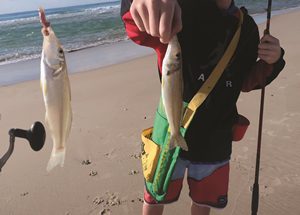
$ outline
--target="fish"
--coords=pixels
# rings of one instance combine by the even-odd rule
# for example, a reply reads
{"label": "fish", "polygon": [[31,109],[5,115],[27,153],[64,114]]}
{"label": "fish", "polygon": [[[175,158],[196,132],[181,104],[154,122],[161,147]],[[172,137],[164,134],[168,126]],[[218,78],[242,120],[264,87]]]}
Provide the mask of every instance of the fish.
{"label": "fish", "polygon": [[68,75],[66,59],[62,46],[46,18],[45,12],[43,8],[39,8],[39,13],[40,21],[42,25],[43,45],[41,57],[41,66],[40,81],[46,113],[45,114],[45,122],[50,131],[53,143],[53,147],[49,161],[47,165],[47,172],[51,171],[54,167],[59,166],[63,167],[64,165],[66,149],[66,143],[71,130],[72,120],[71,93],[70,83]]}
{"label": "fish", "polygon": [[168,45],[162,64],[162,85],[161,89],[162,93],[162,100],[169,125],[170,136],[169,145],[169,150],[170,150],[177,146],[186,151],[188,151],[188,147],[186,142],[180,132],[180,128],[182,120],[183,110],[183,80],[182,61],[182,57],[181,48],[177,37],[175,34],[171,39]]}

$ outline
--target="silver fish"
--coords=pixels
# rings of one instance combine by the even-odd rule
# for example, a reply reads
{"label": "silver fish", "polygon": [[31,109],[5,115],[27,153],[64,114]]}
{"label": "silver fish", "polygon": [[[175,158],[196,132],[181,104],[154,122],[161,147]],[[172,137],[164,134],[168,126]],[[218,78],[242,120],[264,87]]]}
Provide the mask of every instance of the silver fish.
{"label": "silver fish", "polygon": [[169,123],[170,135],[169,149],[172,149],[177,146],[181,147],[184,150],[188,151],[188,147],[185,140],[180,133],[180,127],[182,119],[183,97],[183,86],[182,63],[181,48],[176,35],[170,41],[168,45],[167,50],[164,57],[162,67],[162,99],[164,106],[167,118]]}
{"label": "silver fish", "polygon": [[59,41],[51,27],[49,22],[47,22],[44,10],[40,8],[39,12],[40,16],[40,20],[43,27],[42,31],[43,37],[43,48],[41,58],[41,70],[40,81],[46,110],[45,119],[47,126],[50,130],[53,142],[53,147],[50,159],[47,166],[47,171],[51,170],[55,167],[59,165],[63,167],[65,158],[66,142],[71,129],[72,120],[71,97],[70,83],[69,80],[64,52]]}

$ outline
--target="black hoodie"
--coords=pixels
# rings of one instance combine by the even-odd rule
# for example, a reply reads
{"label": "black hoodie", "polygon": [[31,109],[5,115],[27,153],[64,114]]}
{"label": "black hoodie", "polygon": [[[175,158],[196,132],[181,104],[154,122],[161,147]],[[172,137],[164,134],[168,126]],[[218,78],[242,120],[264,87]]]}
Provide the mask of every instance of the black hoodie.
{"label": "black hoodie", "polygon": [[[232,128],[238,117],[236,103],[241,91],[248,91],[261,88],[262,80],[269,84],[272,80],[276,78],[285,65],[283,58],[284,51],[282,49],[282,56],[276,63],[270,66],[272,70],[264,70],[261,61],[257,61],[257,54],[259,41],[259,34],[257,26],[253,19],[248,15],[246,10],[242,9],[244,17],[240,39],[237,49],[232,59],[214,88],[203,104],[199,107],[186,133],[185,138],[189,148],[188,152],[182,151],[181,156],[189,160],[197,162],[216,162],[225,160],[230,158],[232,145]],[[184,95],[184,101],[189,102],[197,92],[208,77],[222,56],[236,31],[239,19],[239,12],[237,7],[232,3],[229,9],[225,11],[220,11],[213,0],[179,0],[182,12],[183,29],[178,34],[179,41],[182,49],[183,63]],[[158,65],[160,74],[162,60],[166,49],[166,45],[160,43],[158,39],[138,30],[133,21],[129,11],[131,0],[122,0],[121,14],[123,19],[128,36],[136,43],[154,48],[158,56]]]}

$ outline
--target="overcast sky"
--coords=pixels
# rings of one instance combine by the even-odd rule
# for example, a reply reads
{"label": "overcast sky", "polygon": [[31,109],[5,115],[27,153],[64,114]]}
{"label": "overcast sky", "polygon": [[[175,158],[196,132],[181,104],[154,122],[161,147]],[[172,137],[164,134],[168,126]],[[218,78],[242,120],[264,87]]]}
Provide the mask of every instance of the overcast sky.
{"label": "overcast sky", "polygon": [[95,3],[110,1],[113,1],[111,0],[0,0],[0,14],[7,13],[21,12],[22,11],[37,10],[39,6],[43,6],[45,8],[51,8],[67,6],[84,4]]}

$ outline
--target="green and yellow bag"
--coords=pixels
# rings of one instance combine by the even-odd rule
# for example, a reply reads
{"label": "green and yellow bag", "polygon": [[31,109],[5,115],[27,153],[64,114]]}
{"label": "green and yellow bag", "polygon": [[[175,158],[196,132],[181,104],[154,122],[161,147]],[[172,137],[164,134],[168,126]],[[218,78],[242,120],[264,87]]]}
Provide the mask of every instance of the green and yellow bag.
{"label": "green and yellow bag", "polygon": [[[156,113],[153,127],[146,129],[142,132],[142,165],[146,188],[149,193],[159,202],[163,201],[166,195],[170,181],[178,156],[181,148],[177,147],[175,149],[169,150],[167,145],[169,141],[170,135],[168,131],[169,126],[161,99]],[[184,137],[190,123],[198,107],[203,103],[218,81],[233,55],[239,41],[243,19],[243,14],[240,10],[240,19],[238,28],[224,54],[209,77],[202,86],[190,102],[191,103],[183,103],[184,109],[184,115],[180,131],[182,136]]]}

